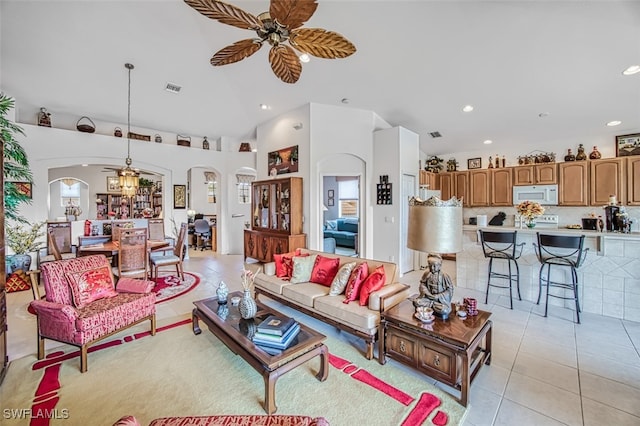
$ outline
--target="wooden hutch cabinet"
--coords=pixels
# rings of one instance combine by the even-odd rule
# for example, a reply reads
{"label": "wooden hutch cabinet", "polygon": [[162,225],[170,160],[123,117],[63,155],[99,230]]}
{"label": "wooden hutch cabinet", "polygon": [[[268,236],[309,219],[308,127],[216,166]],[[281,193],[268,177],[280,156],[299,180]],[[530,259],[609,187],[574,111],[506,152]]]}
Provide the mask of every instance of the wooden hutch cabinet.
{"label": "wooden hutch cabinet", "polygon": [[590,205],[595,206],[602,206],[608,204],[610,195],[616,195],[619,202],[626,204],[626,186],[627,182],[625,178],[626,163],[625,158],[609,158],[611,159],[595,160],[589,161],[590,165]]}
{"label": "wooden hutch cabinet", "polygon": [[125,198],[129,211],[128,218],[139,218],[143,217],[143,210],[147,208],[151,208],[153,212],[153,217],[159,217],[162,212],[162,192],[153,192],[156,187],[149,187],[146,186],[138,188],[136,195],[130,198],[114,193],[96,193],[96,199],[101,201],[96,203],[96,219],[108,219],[108,211],[115,212],[117,219],[121,214],[121,201]]}
{"label": "wooden hutch cabinet", "polygon": [[303,214],[302,193],[302,178],[296,177],[257,181],[252,183],[251,229],[244,230],[244,255],[262,262],[272,262],[274,254],[286,253],[298,248],[306,248],[306,235],[302,233],[303,226],[302,219]]}
{"label": "wooden hutch cabinet", "polygon": [[522,185],[549,184],[555,184],[558,182],[557,175],[557,165],[554,163],[546,163],[542,164],[518,166],[513,167],[513,178],[515,186]]}
{"label": "wooden hutch cabinet", "polygon": [[588,206],[588,177],[589,163],[586,161],[572,161],[558,164],[559,186],[559,206]]}

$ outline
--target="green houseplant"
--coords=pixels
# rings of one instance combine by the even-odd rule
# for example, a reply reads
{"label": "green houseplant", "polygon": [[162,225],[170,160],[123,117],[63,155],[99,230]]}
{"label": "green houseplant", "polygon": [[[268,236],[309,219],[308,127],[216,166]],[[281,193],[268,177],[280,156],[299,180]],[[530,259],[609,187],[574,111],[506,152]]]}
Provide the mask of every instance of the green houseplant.
{"label": "green houseplant", "polygon": [[13,108],[15,103],[13,98],[8,97],[4,93],[0,93],[0,142],[2,142],[4,163],[3,167],[4,185],[4,212],[5,218],[20,222],[26,221],[18,214],[18,208],[21,203],[31,203],[31,198],[27,195],[19,191],[12,181],[19,181],[32,183],[33,179],[29,166],[27,155],[24,149],[15,138],[18,135],[24,135],[23,130],[18,126],[7,118],[8,112]]}
{"label": "green houseplant", "polygon": [[18,269],[26,271],[30,269],[32,259],[30,253],[38,250],[44,245],[42,238],[45,234],[43,230],[45,222],[39,222],[31,224],[26,222],[12,224],[14,226],[7,226],[5,230],[6,245],[15,253],[6,257],[6,263],[7,275]]}

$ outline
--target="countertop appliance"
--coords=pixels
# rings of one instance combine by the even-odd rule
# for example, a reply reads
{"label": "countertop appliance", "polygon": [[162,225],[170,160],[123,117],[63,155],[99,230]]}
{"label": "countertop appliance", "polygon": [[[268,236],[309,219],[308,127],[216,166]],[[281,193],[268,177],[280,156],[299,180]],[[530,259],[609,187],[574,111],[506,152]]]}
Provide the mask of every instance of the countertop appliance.
{"label": "countertop appliance", "polygon": [[555,184],[551,185],[543,185],[513,186],[513,204],[516,205],[524,201],[534,201],[539,203],[542,205],[558,205],[558,185]]}
{"label": "countertop appliance", "polygon": [[582,218],[582,229],[587,230],[598,230],[598,218]]}

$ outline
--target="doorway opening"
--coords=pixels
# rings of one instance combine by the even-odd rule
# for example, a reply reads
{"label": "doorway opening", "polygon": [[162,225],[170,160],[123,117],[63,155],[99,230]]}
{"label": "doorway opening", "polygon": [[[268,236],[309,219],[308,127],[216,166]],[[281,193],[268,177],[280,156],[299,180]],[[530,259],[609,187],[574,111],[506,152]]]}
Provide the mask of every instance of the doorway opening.
{"label": "doorway opening", "polygon": [[358,257],[360,252],[360,243],[362,239],[360,232],[361,210],[360,187],[360,176],[323,176],[322,219],[323,251],[347,256]]}

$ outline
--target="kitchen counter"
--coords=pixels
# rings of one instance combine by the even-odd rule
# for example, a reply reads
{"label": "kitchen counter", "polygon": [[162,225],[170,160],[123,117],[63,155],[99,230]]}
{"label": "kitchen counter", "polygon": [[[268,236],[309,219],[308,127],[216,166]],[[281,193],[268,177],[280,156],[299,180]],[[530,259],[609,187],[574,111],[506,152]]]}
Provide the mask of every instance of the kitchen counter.
{"label": "kitchen counter", "polygon": [[[505,226],[494,226],[480,227],[473,225],[463,225],[463,250],[456,255],[457,286],[474,289],[485,293],[487,286],[488,261],[484,256],[478,237],[477,229],[500,232],[517,231],[517,241],[525,243],[521,256],[518,260],[520,272],[520,289],[523,300],[535,302],[538,296],[538,284],[540,264],[535,253],[536,232],[550,234],[585,235],[585,248],[589,248],[583,265],[578,270],[580,303],[583,311],[627,320],[640,321],[640,251],[640,231],[628,234],[564,228],[520,228]],[[508,291],[492,287],[489,296],[492,301],[501,296],[500,305],[509,307]],[[550,298],[550,304],[570,308],[573,302]],[[507,262],[494,262],[494,271],[507,272]],[[567,275],[556,277],[558,281],[570,279]],[[569,272],[558,271],[559,275]],[[517,301],[515,289],[514,296]]]}

